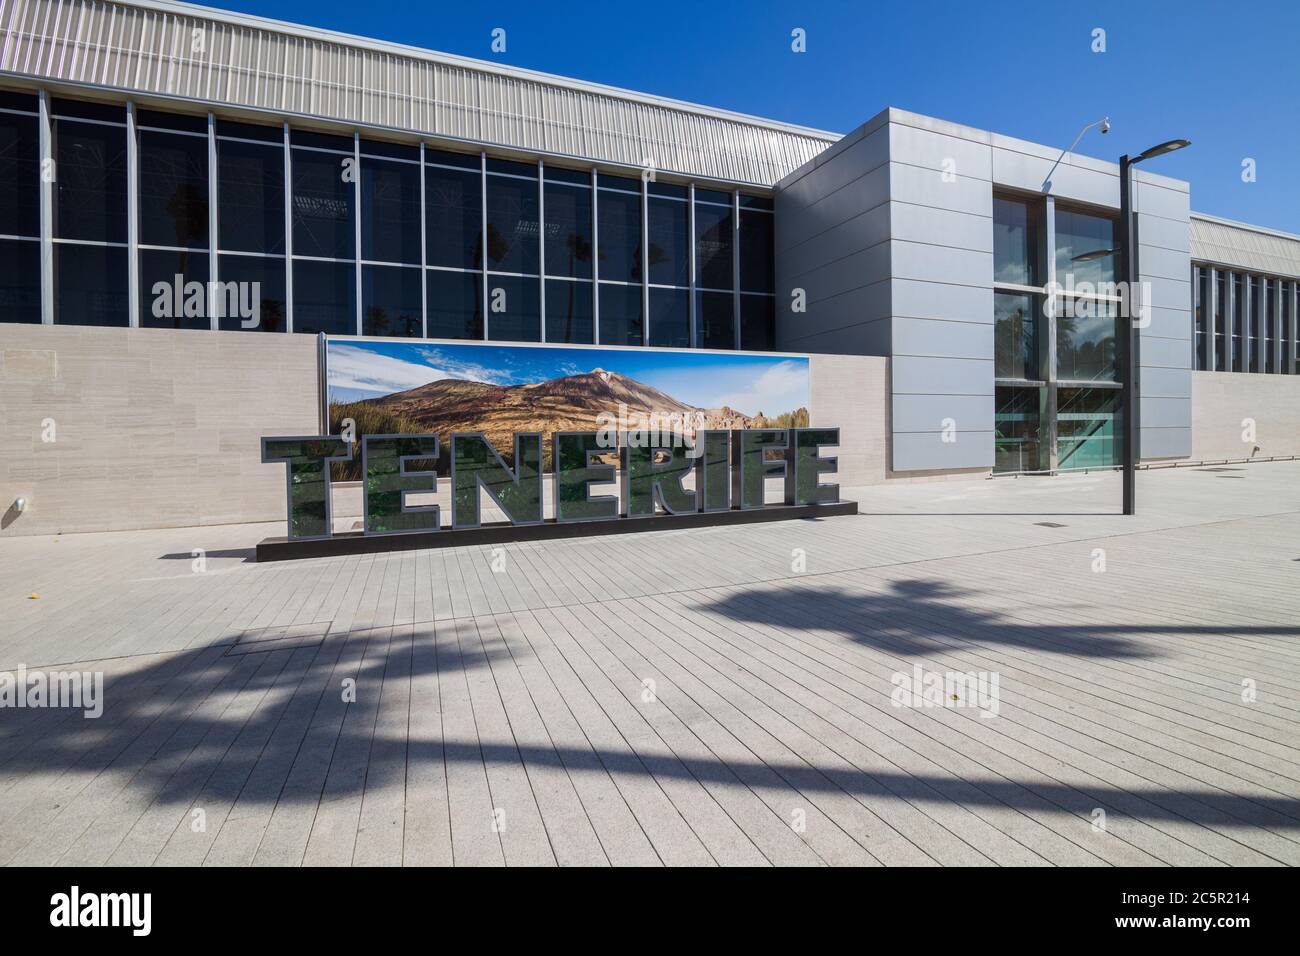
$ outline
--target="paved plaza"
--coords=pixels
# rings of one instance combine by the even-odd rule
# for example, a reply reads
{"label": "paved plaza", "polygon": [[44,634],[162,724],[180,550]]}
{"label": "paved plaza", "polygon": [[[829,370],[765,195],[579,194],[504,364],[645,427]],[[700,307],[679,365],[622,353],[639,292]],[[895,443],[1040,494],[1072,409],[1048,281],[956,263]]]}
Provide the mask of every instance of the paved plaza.
{"label": "paved plaza", "polygon": [[[858,517],[259,564],[250,549],[282,525],[247,525],[0,540],[0,670],[103,672],[103,716],[90,720],[74,709],[0,709],[0,862],[12,864],[514,864],[1045,865],[1300,864],[1300,462],[1156,470],[1139,475],[1139,517],[1117,516],[1118,475],[933,482],[843,490],[863,506]],[[898,706],[900,681],[933,674],[987,677],[935,699]]]}

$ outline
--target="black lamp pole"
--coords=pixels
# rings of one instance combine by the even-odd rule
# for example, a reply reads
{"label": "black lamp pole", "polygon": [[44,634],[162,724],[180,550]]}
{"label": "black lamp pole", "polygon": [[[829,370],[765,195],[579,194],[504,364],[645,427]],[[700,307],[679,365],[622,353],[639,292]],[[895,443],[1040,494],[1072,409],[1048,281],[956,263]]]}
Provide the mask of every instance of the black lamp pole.
{"label": "black lamp pole", "polygon": [[[1138,408],[1140,330],[1136,324],[1135,289],[1139,280],[1137,245],[1131,209],[1131,167],[1145,160],[1189,146],[1191,141],[1176,138],[1154,146],[1131,159],[1127,154],[1120,158],[1121,211],[1119,257],[1118,268],[1124,291],[1122,302],[1128,314],[1122,317],[1127,324],[1124,336],[1124,384],[1122,396],[1122,408],[1124,439],[1123,487],[1123,515],[1135,515],[1136,467],[1139,453]],[[1150,309],[1151,303],[1143,303],[1143,309]]]}
{"label": "black lamp pole", "polygon": [[1120,158],[1121,208],[1120,227],[1120,250],[1119,265],[1121,288],[1128,291],[1122,301],[1128,314],[1121,317],[1125,322],[1123,339],[1124,363],[1122,406],[1124,458],[1122,475],[1124,515],[1135,515],[1135,497],[1138,431],[1137,426],[1138,357],[1139,333],[1133,314],[1134,295],[1132,290],[1138,276],[1135,245],[1132,240],[1131,203],[1131,162],[1127,154]]}

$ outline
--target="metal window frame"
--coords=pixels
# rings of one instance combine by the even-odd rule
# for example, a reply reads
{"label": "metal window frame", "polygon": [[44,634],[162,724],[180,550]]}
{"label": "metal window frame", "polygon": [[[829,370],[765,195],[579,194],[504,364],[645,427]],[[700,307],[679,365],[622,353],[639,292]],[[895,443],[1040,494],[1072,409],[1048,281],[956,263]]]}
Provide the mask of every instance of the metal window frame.
{"label": "metal window frame", "polygon": [[128,221],[127,236],[128,258],[128,327],[140,328],[139,210],[139,150],[134,101],[127,99],[126,106],[127,188],[127,211]]}
{"label": "metal window frame", "polygon": [[421,276],[421,337],[428,339],[428,271],[429,265],[427,261],[427,204],[426,181],[426,148],[423,140],[419,145],[420,207],[420,234],[421,256],[420,272]]}
{"label": "metal window frame", "polygon": [[42,324],[53,325],[55,318],[53,240],[54,188],[59,174],[53,158],[53,120],[51,115],[48,90],[41,88],[38,97],[38,133],[40,158],[39,181],[41,264],[41,304]]}
{"label": "metal window frame", "polygon": [[209,276],[208,295],[210,326],[211,331],[220,331],[217,304],[219,289],[218,227],[219,205],[219,184],[215,127],[215,114],[210,110],[207,115],[208,175],[209,200],[208,205],[209,227]]}
{"label": "metal window frame", "polygon": [[354,216],[354,251],[355,313],[356,335],[362,337],[364,328],[363,317],[364,312],[362,286],[362,182],[360,151],[360,134],[354,130],[353,136]]}
{"label": "metal window frame", "polygon": [[294,270],[292,205],[293,201],[292,154],[289,123],[285,122],[283,126],[284,200],[285,244],[286,333],[294,333]]}
{"label": "metal window frame", "polygon": [[546,278],[545,249],[546,234],[545,223],[545,173],[543,161],[539,158],[537,162],[538,196],[539,260],[538,265],[539,297],[539,342],[547,343],[546,324]]}

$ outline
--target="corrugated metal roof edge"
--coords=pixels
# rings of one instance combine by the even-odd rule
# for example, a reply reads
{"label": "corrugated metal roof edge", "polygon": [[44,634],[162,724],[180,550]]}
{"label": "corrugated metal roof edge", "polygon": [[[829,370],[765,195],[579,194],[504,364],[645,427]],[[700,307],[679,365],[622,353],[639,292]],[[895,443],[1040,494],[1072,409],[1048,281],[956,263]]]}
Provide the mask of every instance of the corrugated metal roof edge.
{"label": "corrugated metal roof edge", "polygon": [[835,143],[845,134],[772,120],[757,116],[558,75],[430,50],[390,41],[386,41],[175,0],[106,0],[111,3],[170,14],[203,17],[282,34],[333,43],[453,66],[475,71],[588,92],[626,101],[652,105],[721,119],[763,129],[805,136]]}
{"label": "corrugated metal roof edge", "polygon": [[1228,227],[1257,233],[1300,243],[1300,235],[1242,222],[1192,211],[1189,218]]}

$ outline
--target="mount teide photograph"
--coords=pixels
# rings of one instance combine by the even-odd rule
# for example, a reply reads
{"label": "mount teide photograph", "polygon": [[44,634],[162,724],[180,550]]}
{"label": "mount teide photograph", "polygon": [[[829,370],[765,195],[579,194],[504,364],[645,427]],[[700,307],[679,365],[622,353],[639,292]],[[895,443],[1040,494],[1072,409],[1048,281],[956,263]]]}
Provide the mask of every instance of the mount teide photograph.
{"label": "mount teide photograph", "polygon": [[[329,431],[339,434],[348,418],[354,422],[356,435],[395,433],[437,433],[446,445],[451,432],[482,432],[505,459],[511,459],[514,433],[596,430],[609,425],[602,413],[633,428],[679,421],[688,436],[698,428],[805,427],[809,422],[807,361],[780,356],[701,356],[672,351],[649,353],[619,350],[331,341],[329,345]],[[340,478],[360,479],[359,460],[342,464]]]}

